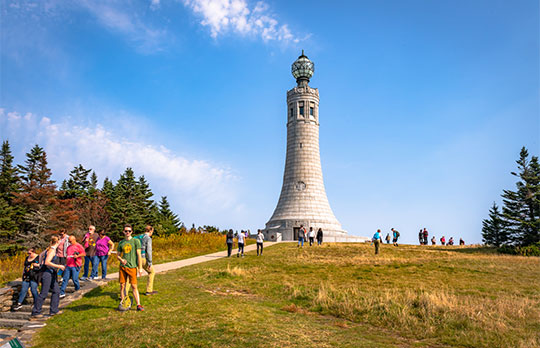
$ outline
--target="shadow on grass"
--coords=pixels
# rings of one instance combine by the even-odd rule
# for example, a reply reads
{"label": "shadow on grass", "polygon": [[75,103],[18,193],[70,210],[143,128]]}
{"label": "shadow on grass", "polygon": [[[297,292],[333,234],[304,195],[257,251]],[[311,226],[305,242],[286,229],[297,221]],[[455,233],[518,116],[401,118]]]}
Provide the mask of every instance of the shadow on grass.
{"label": "shadow on grass", "polygon": [[497,252],[497,248],[493,247],[488,247],[484,246],[478,247],[468,247],[452,246],[448,246],[442,247],[442,246],[435,249],[437,250],[453,252],[468,254],[474,254],[491,255],[495,255],[500,254]]}
{"label": "shadow on grass", "polygon": [[103,287],[97,287],[86,294],[85,293],[84,298],[95,298],[104,296],[108,296],[112,299],[116,301],[117,300],[119,300],[119,292],[105,291]]}
{"label": "shadow on grass", "polygon": [[94,309],[99,309],[103,308],[110,309],[112,308],[109,306],[100,306],[89,304],[83,304],[85,305],[80,305],[68,307],[69,308],[64,309],[65,312],[82,312]]}

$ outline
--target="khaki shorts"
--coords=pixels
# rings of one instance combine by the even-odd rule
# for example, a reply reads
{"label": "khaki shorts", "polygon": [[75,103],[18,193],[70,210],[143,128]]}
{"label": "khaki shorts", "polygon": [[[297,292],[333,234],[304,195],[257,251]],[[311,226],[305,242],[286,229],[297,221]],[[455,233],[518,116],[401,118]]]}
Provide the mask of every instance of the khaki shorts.
{"label": "khaki shorts", "polygon": [[137,268],[132,268],[120,267],[119,276],[119,283],[121,284],[125,284],[128,278],[131,284],[136,285],[137,283]]}

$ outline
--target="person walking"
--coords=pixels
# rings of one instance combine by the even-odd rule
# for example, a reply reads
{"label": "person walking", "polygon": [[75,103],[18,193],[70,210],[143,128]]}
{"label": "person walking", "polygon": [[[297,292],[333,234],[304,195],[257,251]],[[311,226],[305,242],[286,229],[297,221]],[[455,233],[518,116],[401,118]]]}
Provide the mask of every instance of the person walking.
{"label": "person walking", "polygon": [[302,246],[303,248],[305,237],[306,239],[306,230],[303,225],[300,225],[299,231],[298,234],[298,247]]}
{"label": "person walking", "polygon": [[322,245],[323,239],[323,232],[321,228],[319,228],[317,232],[316,239],[317,237],[317,243],[319,246]]}
{"label": "person walking", "polygon": [[453,237],[450,237],[450,238],[447,245],[451,245],[450,246],[454,245],[454,242]]}
{"label": "person walking", "polygon": [[459,245],[465,245],[465,241],[461,238],[460,237]]}
{"label": "person walking", "polygon": [[421,228],[418,235],[420,245],[423,245],[424,239],[423,231]]}
{"label": "person walking", "polygon": [[436,245],[436,239],[434,235],[431,240],[432,245]]}
{"label": "person walking", "polygon": [[243,232],[241,230],[241,232],[237,234],[237,238],[238,248],[237,257],[240,257],[240,252],[241,254],[241,256],[244,257],[244,250],[245,236]]}
{"label": "person walking", "polygon": [[158,292],[153,290],[154,281],[155,277],[155,270],[153,266],[152,257],[152,236],[155,229],[150,225],[145,226],[145,232],[142,241],[141,246],[142,266],[144,270],[148,273],[148,281],[145,295],[148,296],[156,294]]}
{"label": "person walking", "polygon": [[126,285],[128,278],[132,288],[135,300],[137,304],[137,311],[143,311],[144,309],[141,304],[137,283],[138,285],[137,275],[141,276],[142,267],[141,242],[137,239],[132,237],[133,230],[131,224],[126,224],[123,231],[125,238],[119,243],[117,251],[117,258],[120,264],[119,276],[119,280],[121,291],[121,303],[127,295],[128,296]]}
{"label": "person walking", "polygon": [[398,246],[398,238],[400,237],[400,233],[396,230],[393,228],[391,228],[391,230],[393,233],[393,244],[394,246]]}
{"label": "person walking", "polygon": [[444,246],[445,246],[446,241],[445,236],[442,236],[440,239],[441,245]]}
{"label": "person walking", "polygon": [[428,232],[426,228],[424,228],[423,233],[423,237],[424,245],[428,245]]}
{"label": "person walking", "polygon": [[308,233],[309,243],[309,244],[311,247],[314,243],[315,235],[315,231],[314,233],[313,227],[310,227],[310,229]]}
{"label": "person walking", "polygon": [[108,259],[112,252],[114,248],[114,244],[110,238],[105,234],[105,230],[101,229],[98,235],[98,239],[96,241],[96,255],[97,259],[96,268],[96,279],[97,277],[97,270],[100,263],[101,265],[102,279],[106,279],[107,273],[107,265]]}
{"label": "person walking", "polygon": [[43,304],[48,295],[49,291],[52,292],[49,316],[55,316],[59,311],[59,299],[60,291],[57,279],[57,270],[64,270],[65,266],[56,263],[56,250],[59,244],[59,238],[56,236],[52,236],[49,246],[40,256],[40,263],[42,266],[40,270],[41,280],[41,291],[34,304],[32,309],[31,320],[44,317],[41,313]]}
{"label": "person walking", "polygon": [[[83,280],[98,279],[97,277],[98,271],[97,267],[98,259],[96,255],[96,241],[99,237],[95,230],[95,226],[91,225],[90,224],[88,233],[86,233],[82,241],[82,243],[85,249],[85,257],[83,277],[80,279]],[[92,267],[91,272],[89,278],[89,272],[90,264]]]}
{"label": "person walking", "polygon": [[372,242],[375,246],[375,254],[379,254],[379,251],[380,245],[382,242],[381,232],[379,228],[376,233],[373,235]]}
{"label": "person walking", "polygon": [[60,290],[60,298],[66,297],[65,292],[70,278],[73,281],[76,292],[80,289],[79,278],[79,274],[82,263],[82,259],[85,255],[84,249],[82,245],[78,243],[75,236],[70,236],[69,239],[70,245],[66,248],[67,254],[66,266],[63,277],[63,281]]}
{"label": "person walking", "polygon": [[14,311],[18,311],[22,308],[22,304],[26,297],[29,289],[29,287],[35,304],[38,296],[39,268],[39,256],[36,252],[37,248],[32,247],[27,250],[28,256],[25,258],[22,279],[22,285],[17,302],[13,308]]}
{"label": "person walking", "polygon": [[[264,235],[263,234],[261,230],[259,228],[258,233],[256,238],[257,250],[257,256],[262,256],[263,250]],[[260,253],[259,251],[260,248]]]}
{"label": "person walking", "polygon": [[389,243],[390,245],[391,238],[389,233],[388,232],[385,238],[385,239],[388,245]]}
{"label": "person walking", "polygon": [[[59,235],[59,244],[56,251],[57,260],[57,264],[64,265],[65,267],[66,263],[67,252],[67,248],[70,244],[69,241],[69,237],[67,234],[65,229],[61,229]],[[62,277],[63,272],[62,270],[58,270],[58,275],[61,279]]]}
{"label": "person walking", "polygon": [[226,237],[226,241],[228,253],[228,257],[231,257],[233,245],[234,240],[233,239],[234,237],[233,230],[231,229],[227,232]]}

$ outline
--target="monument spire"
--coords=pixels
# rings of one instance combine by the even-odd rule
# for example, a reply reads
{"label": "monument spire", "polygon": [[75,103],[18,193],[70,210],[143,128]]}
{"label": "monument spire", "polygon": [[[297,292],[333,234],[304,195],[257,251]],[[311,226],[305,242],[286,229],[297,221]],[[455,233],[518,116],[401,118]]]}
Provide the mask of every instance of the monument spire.
{"label": "monument spire", "polygon": [[334,215],[328,201],[323,181],[319,148],[319,94],[318,89],[311,88],[308,84],[314,72],[314,63],[306,56],[303,49],[302,53],[292,65],[291,72],[296,79],[298,85],[287,92],[287,147],[285,167],[281,192],[275,211],[266,225],[264,232],[267,240],[297,240],[299,227],[303,225],[308,231],[311,226],[316,232],[321,227],[326,241],[365,241],[358,237],[348,236]]}

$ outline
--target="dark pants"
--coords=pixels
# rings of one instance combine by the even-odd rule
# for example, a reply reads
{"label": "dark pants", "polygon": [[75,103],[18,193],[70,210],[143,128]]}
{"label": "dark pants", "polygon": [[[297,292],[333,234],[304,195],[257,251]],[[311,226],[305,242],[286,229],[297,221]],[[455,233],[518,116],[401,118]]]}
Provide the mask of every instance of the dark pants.
{"label": "dark pants", "polygon": [[314,237],[309,237],[309,245],[312,246],[314,242]]}
{"label": "dark pants", "polygon": [[381,240],[376,240],[374,241],[375,249],[375,254],[378,254],[379,253],[380,241]]}
{"label": "dark pants", "polygon": [[[62,265],[66,265],[67,258],[63,257],[57,257],[57,261],[54,263]],[[62,277],[63,273],[62,269],[57,271],[58,276]]]}
{"label": "dark pants", "polygon": [[32,309],[32,315],[41,314],[43,304],[48,295],[49,291],[52,291],[50,310],[50,314],[53,315],[58,312],[60,289],[58,283],[56,279],[56,272],[53,273],[46,271],[42,273],[42,286],[41,291],[39,295],[36,300]]}
{"label": "dark pants", "polygon": [[238,254],[240,254],[240,252],[243,256],[244,252],[244,243],[238,243]]}
{"label": "dark pants", "polygon": [[317,244],[320,245],[322,244],[322,238],[317,238]]}
{"label": "dark pants", "polygon": [[257,256],[259,256],[259,248],[260,250],[260,255],[262,255],[263,249],[263,243],[257,243]]}
{"label": "dark pants", "polygon": [[233,243],[227,243],[228,253],[228,257],[230,257],[232,253]]}
{"label": "dark pants", "polygon": [[39,295],[37,289],[38,291],[38,283],[35,281],[31,280],[29,281],[23,281],[22,283],[22,287],[20,293],[19,292],[18,304],[22,304],[27,294],[29,287],[31,290],[32,296],[35,302],[37,298]]}

